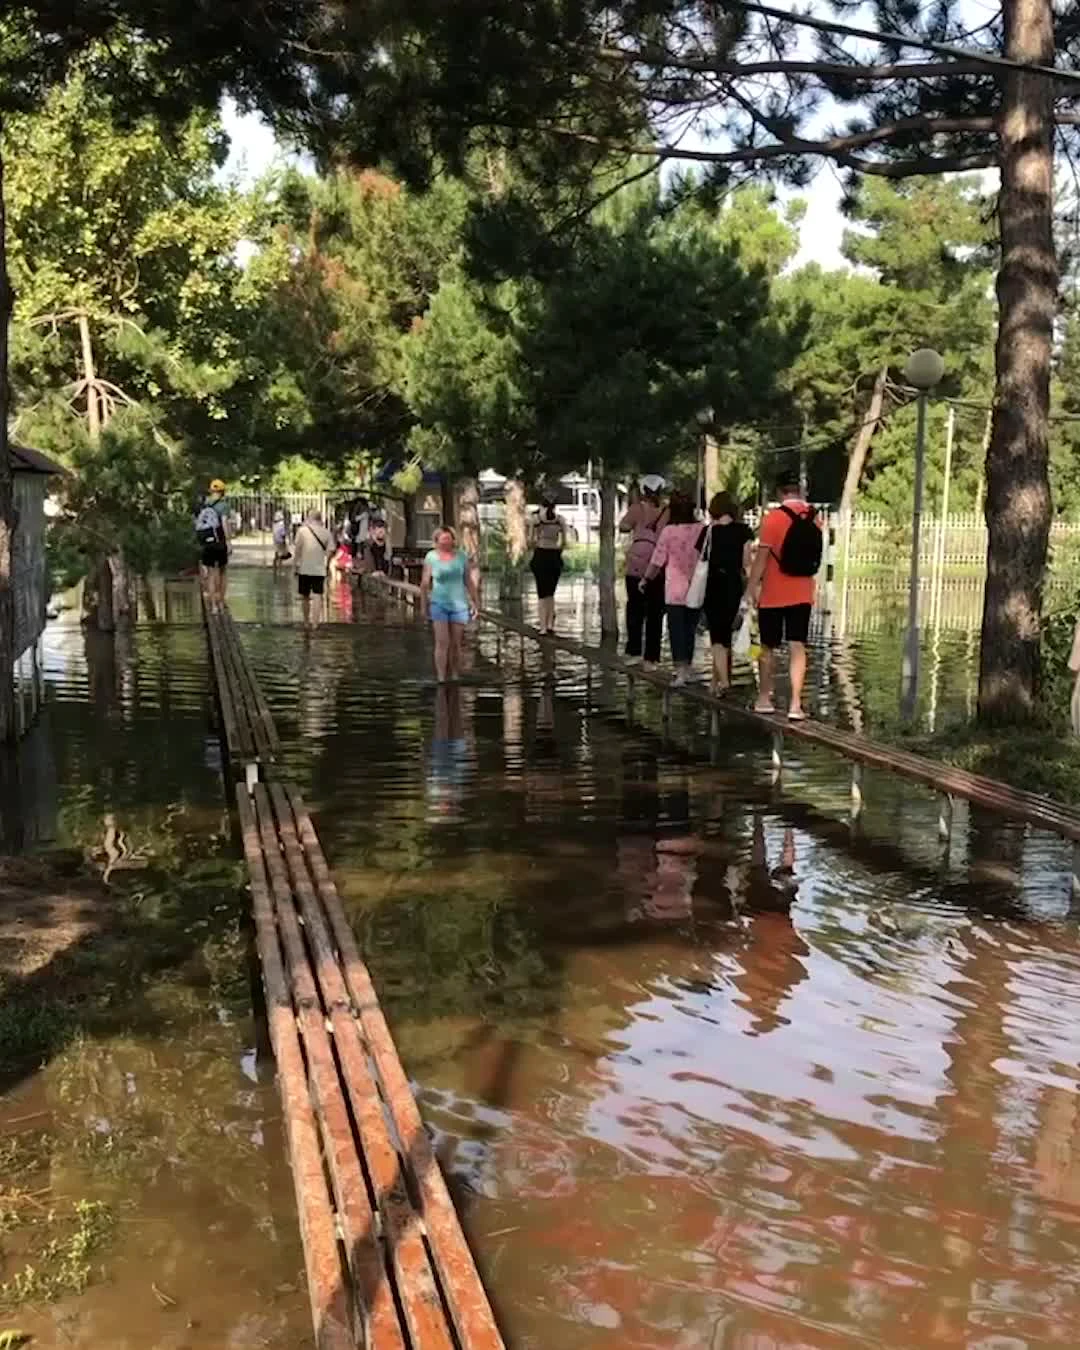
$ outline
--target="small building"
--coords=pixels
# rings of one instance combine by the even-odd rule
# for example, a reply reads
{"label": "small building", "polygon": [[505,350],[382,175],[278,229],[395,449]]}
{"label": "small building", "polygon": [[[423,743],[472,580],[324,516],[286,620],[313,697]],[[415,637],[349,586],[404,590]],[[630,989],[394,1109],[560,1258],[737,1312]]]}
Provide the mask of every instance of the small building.
{"label": "small building", "polygon": [[62,466],[39,452],[25,447],[9,444],[9,460],[13,476],[15,521],[13,548],[14,637],[16,713],[19,733],[25,730],[36,714],[42,697],[40,644],[45,625],[48,596],[46,557],[46,502],[51,478],[67,472]]}
{"label": "small building", "polygon": [[375,478],[375,488],[371,495],[386,517],[389,541],[394,552],[425,551],[432,546],[435,531],[447,516],[445,499],[446,487],[444,477],[436,470],[424,467],[418,487],[408,495],[403,494],[394,486],[393,479],[402,466],[394,461],[384,464]]}

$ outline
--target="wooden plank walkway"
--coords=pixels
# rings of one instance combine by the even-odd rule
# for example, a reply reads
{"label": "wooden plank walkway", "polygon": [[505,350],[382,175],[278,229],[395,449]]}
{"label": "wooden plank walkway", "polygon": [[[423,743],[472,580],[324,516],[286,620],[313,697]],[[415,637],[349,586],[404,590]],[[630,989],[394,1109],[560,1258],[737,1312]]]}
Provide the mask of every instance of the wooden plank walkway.
{"label": "wooden plank walkway", "polygon": [[280,749],[271,717],[229,615],[206,615],[206,629],[235,786],[235,801],[251,890],[259,958],[299,1215],[317,1350],[501,1350],[503,1343],[488,1300],[311,820],[297,789],[276,772]]}
{"label": "wooden plank walkway", "polygon": [[[546,635],[534,627],[486,608],[479,615],[484,621],[550,649],[566,651],[586,661],[622,673],[628,681],[628,700],[638,683],[657,689],[663,696],[666,714],[673,698],[678,697],[708,709],[712,715],[712,735],[716,736],[721,718],[734,719],[768,733],[774,741],[774,761],[778,767],[784,738],[810,743],[833,752],[850,761],[860,773],[852,783],[853,807],[861,807],[861,770],[864,765],[895,774],[925,786],[945,798],[941,819],[942,832],[951,826],[951,800],[965,800],[1003,816],[1062,837],[1080,846],[1080,812],[1051,798],[1012,788],[1008,784],[896,748],[818,721],[788,722],[785,718],[763,714],[694,686],[673,687],[667,673],[646,671],[631,664],[615,651],[596,647],[559,635]],[[373,576],[364,579],[367,584],[386,586],[410,605],[419,606],[419,588],[408,583]],[[1080,858],[1074,857],[1074,883],[1080,890]]]}

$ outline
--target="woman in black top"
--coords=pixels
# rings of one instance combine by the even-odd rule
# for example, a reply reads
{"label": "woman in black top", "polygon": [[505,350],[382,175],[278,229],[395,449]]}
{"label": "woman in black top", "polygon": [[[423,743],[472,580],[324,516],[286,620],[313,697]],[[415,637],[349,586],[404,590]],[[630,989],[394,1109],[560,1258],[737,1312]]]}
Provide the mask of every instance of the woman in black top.
{"label": "woman in black top", "polygon": [[732,631],[741,601],[752,548],[753,533],[738,517],[738,508],[729,493],[720,492],[713,497],[709,505],[710,525],[703,530],[698,545],[699,554],[704,552],[708,530],[712,534],[709,543],[709,576],[704,607],[710,633],[713,667],[712,687],[714,693],[724,693],[730,688]]}

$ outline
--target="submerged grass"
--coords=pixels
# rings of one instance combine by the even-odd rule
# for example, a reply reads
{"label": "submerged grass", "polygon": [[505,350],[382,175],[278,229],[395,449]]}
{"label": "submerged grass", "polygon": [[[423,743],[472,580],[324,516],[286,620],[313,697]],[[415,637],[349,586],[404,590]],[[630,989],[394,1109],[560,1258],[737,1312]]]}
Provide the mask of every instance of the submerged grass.
{"label": "submerged grass", "polygon": [[104,1248],[113,1228],[113,1213],[105,1202],[83,1198],[64,1200],[54,1197],[48,1180],[55,1142],[48,1132],[32,1131],[0,1139],[0,1178],[9,1177],[11,1181],[0,1180],[0,1308],[13,1308],[22,1304],[48,1302],[84,1291],[92,1279],[95,1256]]}
{"label": "submerged grass", "polygon": [[[50,1064],[52,1090],[50,1130],[21,1129],[0,1136],[0,1312],[80,1294],[98,1278],[114,1226],[113,1203],[124,1203],[126,1181],[142,1167],[142,1153],[175,1147],[176,1122],[187,1104],[182,1073],[175,1074],[178,1101],[158,1102],[151,1093],[173,1083],[166,1072],[144,1073],[137,1058],[141,1044],[162,1037],[181,1042],[204,1021],[241,1012],[249,1006],[240,872],[226,835],[185,837],[170,853],[160,843],[146,869],[125,874],[111,887],[98,886],[85,873],[79,880],[95,903],[96,926],[71,932],[43,964],[28,971],[0,969],[0,1092]],[[143,1080],[139,1097],[128,1110],[109,1109],[113,1089],[108,1080],[130,1062]],[[53,1187],[57,1159],[64,1159],[58,1175],[81,1174],[87,1183],[62,1196]],[[8,878],[8,892],[19,896],[33,887]],[[67,879],[59,873],[43,879],[60,894]],[[85,1118],[93,1110],[101,1120]]]}
{"label": "submerged grass", "polygon": [[1044,623],[1039,694],[1034,716],[1030,722],[1019,726],[996,726],[973,722],[947,727],[935,734],[904,737],[905,747],[1006,783],[1015,788],[1045,795],[1069,805],[1080,802],[1080,740],[1073,734],[1069,713],[1074,677],[1068,666],[1075,623],[1076,605],[1070,605],[1048,615]]}

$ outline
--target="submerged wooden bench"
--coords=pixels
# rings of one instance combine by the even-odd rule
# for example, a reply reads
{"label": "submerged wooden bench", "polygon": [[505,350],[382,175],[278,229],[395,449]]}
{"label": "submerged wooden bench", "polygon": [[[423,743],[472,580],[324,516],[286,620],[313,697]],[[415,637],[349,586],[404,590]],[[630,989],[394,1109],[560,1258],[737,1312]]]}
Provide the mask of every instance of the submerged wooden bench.
{"label": "submerged wooden bench", "polygon": [[502,1350],[503,1341],[433,1150],[314,828],[298,790],[286,780],[260,781],[259,771],[277,759],[279,742],[270,714],[228,614],[207,614],[207,631],[252,898],[259,959],[300,1223],[316,1347],[327,1350]]}
{"label": "submerged wooden bench", "polygon": [[[862,810],[862,769],[868,766],[901,776],[925,786],[942,797],[938,830],[944,838],[951,832],[953,799],[962,799],[1003,816],[1062,837],[1080,847],[1080,812],[1049,797],[1013,788],[1007,784],[810,719],[800,723],[757,712],[733,701],[720,699],[698,686],[673,686],[667,673],[647,671],[632,664],[613,650],[594,647],[560,635],[551,635],[493,610],[482,610],[479,617],[501,629],[554,650],[563,650],[593,664],[624,674],[628,682],[628,711],[632,710],[633,691],[638,683],[656,688],[663,697],[665,723],[669,718],[672,699],[678,697],[708,709],[712,715],[710,734],[716,738],[722,718],[737,720],[767,732],[773,739],[773,770],[780,773],[784,737],[817,745],[843,757],[854,765],[851,791],[853,816]],[[378,578],[372,583],[388,587],[410,605],[419,604],[419,589],[406,583]],[[1073,889],[1080,894],[1080,851],[1074,846]]]}
{"label": "submerged wooden bench", "polygon": [[503,1343],[445,1183],[307,811],[296,789],[284,784],[246,786],[236,785],[236,800],[251,888],[271,1037],[276,1058],[302,1228],[317,1346],[324,1350],[357,1345],[378,1350],[497,1350]]}
{"label": "submerged wooden bench", "polygon": [[230,762],[248,782],[253,782],[280,759],[280,744],[270,711],[243,649],[235,623],[228,612],[207,612],[204,616],[220,711],[226,751]]}

